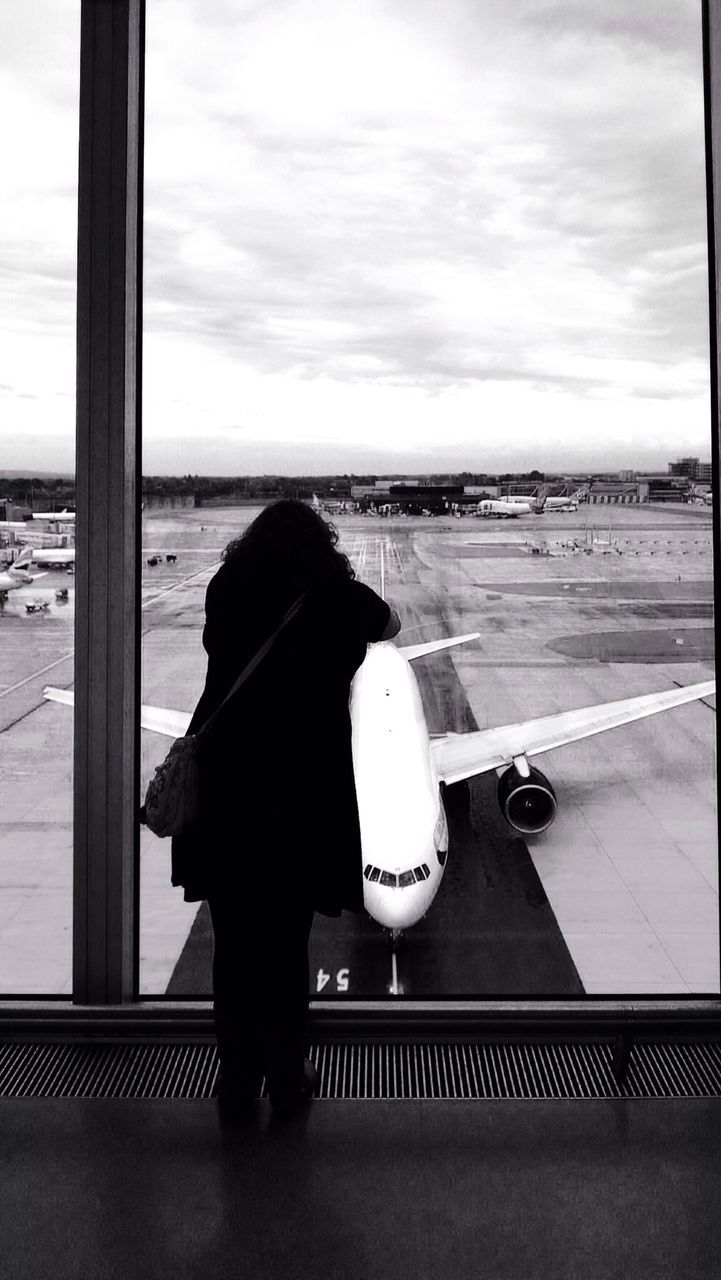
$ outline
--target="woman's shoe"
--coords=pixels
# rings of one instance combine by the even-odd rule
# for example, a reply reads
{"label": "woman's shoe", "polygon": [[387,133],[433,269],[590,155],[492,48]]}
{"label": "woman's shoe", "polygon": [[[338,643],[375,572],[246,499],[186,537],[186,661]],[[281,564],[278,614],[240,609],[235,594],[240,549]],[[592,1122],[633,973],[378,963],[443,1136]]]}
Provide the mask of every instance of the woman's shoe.
{"label": "woman's shoe", "polygon": [[311,1099],[317,1089],[319,1081],[318,1071],[310,1059],[304,1059],[303,1079],[300,1085],[294,1090],[289,1091],[285,1090],[276,1091],[270,1089],[269,1096],[270,1103],[276,1115],[289,1115]]}

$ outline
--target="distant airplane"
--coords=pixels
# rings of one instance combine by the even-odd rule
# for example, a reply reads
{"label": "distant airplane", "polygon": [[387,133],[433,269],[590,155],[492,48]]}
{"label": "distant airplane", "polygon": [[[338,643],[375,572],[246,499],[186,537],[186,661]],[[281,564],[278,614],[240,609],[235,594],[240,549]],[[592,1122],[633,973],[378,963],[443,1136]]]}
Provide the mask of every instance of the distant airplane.
{"label": "distant airplane", "polygon": [[[387,640],[371,645],[352,682],[350,702],[353,762],[361,830],[365,909],[371,917],[391,932],[394,941],[427,913],[439,888],[447,860],[449,841],[444,802],[445,787],[496,769],[499,776],[497,799],[506,822],[523,835],[542,833],[556,816],[557,802],[551,782],[528,761],[538,754],[715,693],[715,680],[556,714],[524,722],[459,734],[428,735],[419,686],[410,664],[418,658],[479,638],[479,632],[429,643],[400,647]],[[140,726],[174,738],[186,734],[190,713],[143,705],[140,710]],[[72,706],[73,692],[46,686],[43,697]]]}
{"label": "distant airplane", "polygon": [[26,547],[6,571],[0,574],[0,599],[4,605],[7,600],[9,592],[34,583],[40,577],[46,576],[45,574],[31,575],[27,567],[32,563],[32,548]]}
{"label": "distant airplane", "polygon": [[542,514],[544,509],[545,501],[530,498],[522,500],[502,500],[486,499],[479,501],[474,511],[474,515],[485,518],[517,518],[522,515],[535,514]]}
{"label": "distant airplane", "polygon": [[578,503],[585,500],[588,495],[588,490],[580,487],[572,495],[564,497],[550,497],[546,495],[539,495],[538,499],[530,495],[506,495],[503,500],[510,503],[526,503],[530,504],[540,501],[544,501],[544,510],[569,511],[577,510]]}
{"label": "distant airplane", "polygon": [[347,509],[345,501],[320,500],[317,495],[313,492],[311,505],[315,511],[333,514],[344,513]]}
{"label": "distant airplane", "polygon": [[65,507],[62,512],[33,512],[32,517],[33,520],[72,522],[76,520],[76,513],[68,511]]}
{"label": "distant airplane", "polygon": [[711,490],[707,491],[699,490],[693,487],[688,500],[692,503],[698,505],[712,506],[713,502],[713,495]]}
{"label": "distant airplane", "polygon": [[51,568],[56,567],[65,567],[75,563],[76,550],[74,547],[68,548],[41,548],[31,547],[33,563]]}

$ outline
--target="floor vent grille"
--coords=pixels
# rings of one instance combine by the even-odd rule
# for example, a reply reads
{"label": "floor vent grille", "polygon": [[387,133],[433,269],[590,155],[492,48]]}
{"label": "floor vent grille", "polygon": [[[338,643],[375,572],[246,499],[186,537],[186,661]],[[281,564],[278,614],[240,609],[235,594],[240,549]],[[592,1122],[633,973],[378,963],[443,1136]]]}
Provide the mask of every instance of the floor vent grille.
{"label": "floor vent grille", "polygon": [[[634,1046],[625,1082],[620,1086],[613,1077],[611,1043],[342,1044],[323,1044],[310,1049],[320,1075],[319,1098],[333,1099],[555,1099],[721,1097],[721,1044],[697,1041],[678,1043],[641,1043]],[[72,1044],[4,1043],[0,1045],[0,1097],[75,1097],[212,1098],[217,1076],[217,1054],[213,1044]]]}

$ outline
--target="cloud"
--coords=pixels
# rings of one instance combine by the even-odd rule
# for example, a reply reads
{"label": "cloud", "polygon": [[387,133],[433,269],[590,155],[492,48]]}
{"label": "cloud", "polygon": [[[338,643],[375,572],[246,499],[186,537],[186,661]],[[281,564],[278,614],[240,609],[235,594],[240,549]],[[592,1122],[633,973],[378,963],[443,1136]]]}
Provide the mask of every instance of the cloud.
{"label": "cloud", "polygon": [[[196,59],[192,92],[183,109],[185,176],[174,192],[158,184],[159,209],[169,226],[182,201],[181,230],[154,243],[151,197],[147,237],[148,325],[168,320],[154,312],[152,297],[173,295],[178,323],[259,368],[296,374],[451,386],[501,367],[550,388],[581,381],[591,393],[605,386],[601,361],[593,378],[572,372],[576,351],[592,345],[612,359],[667,361],[680,351],[699,360],[699,380],[707,358],[703,275],[697,270],[705,233],[700,73],[691,53],[693,6],[642,6],[637,27],[620,4],[589,17],[587,6],[521,5],[512,21],[496,7],[454,4],[444,16],[422,3],[393,17],[370,3],[350,21],[329,21],[327,6],[285,5],[273,20],[257,9],[231,29],[228,49],[215,47],[213,87],[202,79],[203,58]],[[387,56],[366,61],[383,22]],[[359,95],[364,71],[377,94]],[[201,47],[209,50],[213,29],[202,32]],[[680,306],[668,309],[675,283]],[[353,38],[362,52],[352,64]],[[234,70],[223,76],[224,57]]]}
{"label": "cloud", "polygon": [[[607,0],[595,7],[582,0],[459,0],[338,4],[337,0],[207,0],[155,0],[148,8],[145,188],[145,358],[147,439],[181,420],[222,436],[232,423],[251,424],[270,441],[321,414],[323,432],[343,431],[343,449],[358,446],[366,429],[357,405],[371,405],[379,431],[393,431],[398,450],[419,448],[417,404],[428,402],[428,437],[442,420],[444,441],[467,448],[466,426],[479,406],[498,413],[497,444],[506,443],[509,405],[525,406],[517,429],[532,439],[526,420],[560,421],[574,403],[580,435],[599,429],[587,405],[610,405],[641,450],[650,407],[659,404],[669,446],[690,419],[701,423],[709,389],[700,13],[695,0]],[[74,290],[74,122],[71,0],[62,0],[45,32],[34,18],[11,24],[0,62],[18,60],[5,108],[26,107],[23,143],[5,141],[16,182],[0,264],[0,315],[28,337],[68,334]],[[34,39],[43,88],[29,77]],[[30,369],[29,348],[17,359]]]}

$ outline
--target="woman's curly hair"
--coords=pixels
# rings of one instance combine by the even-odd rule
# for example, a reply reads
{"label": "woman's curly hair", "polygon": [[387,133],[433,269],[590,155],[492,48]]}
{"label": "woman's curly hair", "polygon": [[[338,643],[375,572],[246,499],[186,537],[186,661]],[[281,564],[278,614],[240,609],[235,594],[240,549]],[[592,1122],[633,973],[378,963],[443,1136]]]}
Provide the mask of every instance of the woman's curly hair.
{"label": "woman's curly hair", "polygon": [[354,578],[355,574],[348,557],[337,549],[338,531],[308,504],[296,499],[281,499],[265,507],[240,536],[228,543],[221,558],[229,569],[275,586],[279,595],[285,594],[284,588],[305,589],[323,580],[341,577]]}

